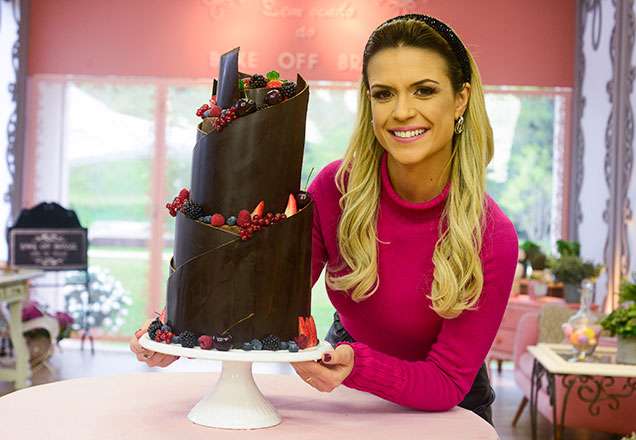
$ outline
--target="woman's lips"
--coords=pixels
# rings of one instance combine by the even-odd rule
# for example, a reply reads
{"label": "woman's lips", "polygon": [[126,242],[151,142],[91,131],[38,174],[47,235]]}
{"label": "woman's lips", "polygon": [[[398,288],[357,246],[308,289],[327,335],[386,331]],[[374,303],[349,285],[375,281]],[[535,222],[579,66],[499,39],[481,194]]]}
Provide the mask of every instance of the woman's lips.
{"label": "woman's lips", "polygon": [[398,142],[405,143],[414,142],[423,138],[428,131],[428,129],[421,127],[407,127],[394,130],[387,130],[390,134],[392,138]]}

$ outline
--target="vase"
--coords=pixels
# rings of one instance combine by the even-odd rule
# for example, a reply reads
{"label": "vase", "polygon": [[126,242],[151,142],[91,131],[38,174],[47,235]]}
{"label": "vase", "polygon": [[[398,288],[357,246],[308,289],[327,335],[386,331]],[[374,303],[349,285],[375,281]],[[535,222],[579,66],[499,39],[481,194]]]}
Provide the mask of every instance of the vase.
{"label": "vase", "polygon": [[616,359],[617,363],[625,364],[629,364],[636,365],[636,336],[628,337],[618,335],[618,343]]}
{"label": "vase", "polygon": [[600,333],[602,328],[598,323],[598,318],[590,309],[592,297],[592,284],[589,280],[584,280],[580,294],[580,306],[577,312],[569,318],[567,322],[561,325],[567,340],[572,346],[574,350],[574,357],[570,360],[574,362],[581,361],[586,361],[588,357],[592,355],[597,347]]}
{"label": "vase", "polygon": [[580,297],[579,286],[575,284],[567,283],[564,286],[564,298],[567,303],[577,303],[580,301]]}

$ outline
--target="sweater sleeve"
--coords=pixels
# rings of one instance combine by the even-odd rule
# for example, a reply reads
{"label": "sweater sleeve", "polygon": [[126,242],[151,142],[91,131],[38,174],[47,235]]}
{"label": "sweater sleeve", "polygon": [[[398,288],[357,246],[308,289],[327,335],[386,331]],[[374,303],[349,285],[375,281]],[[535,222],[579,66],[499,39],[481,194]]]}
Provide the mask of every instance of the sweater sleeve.
{"label": "sweater sleeve", "polygon": [[378,351],[360,342],[350,344],[354,350],[354,368],[343,384],[349,387],[374,394],[382,398],[407,407],[428,411],[446,411],[458,405],[468,392],[491,346],[504,314],[511,288],[518,255],[518,239],[512,223],[504,216],[505,222],[500,222],[489,236],[485,236],[482,251],[482,268],[484,276],[483,290],[476,310],[466,311],[456,318],[444,320],[439,333],[427,356],[422,361],[405,361]]}

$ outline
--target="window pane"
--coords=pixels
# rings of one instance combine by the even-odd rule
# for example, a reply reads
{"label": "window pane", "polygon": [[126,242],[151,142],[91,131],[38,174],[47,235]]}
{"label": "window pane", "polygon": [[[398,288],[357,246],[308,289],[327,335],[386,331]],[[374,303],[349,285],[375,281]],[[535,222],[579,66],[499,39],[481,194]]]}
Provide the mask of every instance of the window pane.
{"label": "window pane", "polygon": [[[93,297],[92,319],[101,327],[96,332],[119,335],[130,335],[146,317],[148,274],[148,256],[147,243],[150,237],[150,183],[154,150],[154,126],[155,86],[74,81],[67,84],[66,95],[66,134],[64,148],[68,177],[68,200],[70,207],[76,211],[83,225],[89,229],[89,261],[91,269],[102,275],[92,288],[101,289],[101,294]],[[126,297],[131,299],[130,305],[118,300]]]}

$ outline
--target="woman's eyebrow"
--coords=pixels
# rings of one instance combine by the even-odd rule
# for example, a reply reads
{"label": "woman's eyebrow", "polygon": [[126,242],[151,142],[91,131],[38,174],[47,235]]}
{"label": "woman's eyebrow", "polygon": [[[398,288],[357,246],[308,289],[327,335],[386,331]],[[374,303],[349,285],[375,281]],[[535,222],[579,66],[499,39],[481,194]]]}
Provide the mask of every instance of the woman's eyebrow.
{"label": "woman's eyebrow", "polygon": [[[427,78],[417,81],[409,86],[409,87],[413,87],[419,85],[429,82],[436,83],[434,84],[438,84],[440,83],[432,79]],[[392,88],[391,86],[382,84],[380,83],[372,83],[371,88],[375,87]]]}

